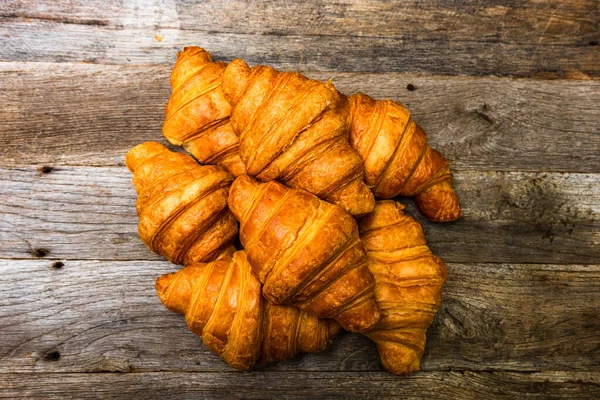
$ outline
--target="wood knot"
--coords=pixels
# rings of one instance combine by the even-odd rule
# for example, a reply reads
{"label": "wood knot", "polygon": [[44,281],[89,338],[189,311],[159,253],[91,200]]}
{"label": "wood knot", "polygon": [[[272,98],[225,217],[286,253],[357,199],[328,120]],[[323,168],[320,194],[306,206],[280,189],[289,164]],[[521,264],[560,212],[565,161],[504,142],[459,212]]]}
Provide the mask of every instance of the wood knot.
{"label": "wood knot", "polygon": [[409,83],[406,88],[407,88],[408,91],[413,91],[417,89],[414,85]]}
{"label": "wood knot", "polygon": [[49,250],[41,248],[40,248],[32,251],[32,255],[33,255],[36,257],[41,258],[46,256],[50,253]]}
{"label": "wood knot", "polygon": [[593,41],[589,41],[589,45],[592,46],[597,46],[599,42],[595,40],[591,40]]}
{"label": "wood knot", "polygon": [[470,109],[466,110],[475,114],[482,119],[492,125],[495,123],[493,119],[489,114],[489,107],[486,103],[482,103],[484,104],[475,108]]}
{"label": "wood knot", "polygon": [[37,168],[39,169],[38,170],[44,174],[48,174],[53,171],[54,168],[50,166],[42,166]]}
{"label": "wood knot", "polygon": [[55,269],[62,269],[60,268],[64,267],[64,263],[62,262],[56,262],[52,264],[52,268]]}
{"label": "wood knot", "polygon": [[47,353],[44,357],[44,359],[47,361],[57,361],[59,360],[61,356],[59,352],[57,351],[51,351],[53,352]]}

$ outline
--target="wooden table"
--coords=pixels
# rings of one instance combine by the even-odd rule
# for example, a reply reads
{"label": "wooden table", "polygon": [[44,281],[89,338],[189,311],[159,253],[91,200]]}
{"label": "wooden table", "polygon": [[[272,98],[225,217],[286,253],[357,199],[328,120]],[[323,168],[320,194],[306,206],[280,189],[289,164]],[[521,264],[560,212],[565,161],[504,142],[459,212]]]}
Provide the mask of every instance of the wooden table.
{"label": "wooden table", "polygon": [[[161,397],[272,398],[425,398],[440,399],[503,398],[600,398],[600,56],[600,6],[598,1],[465,0],[293,2],[193,1],[166,0],[20,1],[0,0],[0,397],[147,398]],[[123,158],[128,149],[144,140],[162,140],[163,109],[170,93],[169,74],[178,49],[195,44],[206,48],[220,61],[241,57],[250,62],[297,70],[317,79],[332,79],[345,94],[359,91],[404,102],[428,133],[431,144],[450,158],[465,218],[453,224],[424,224],[432,249],[448,263],[449,275],[442,306],[430,330],[421,372],[402,378],[383,372],[374,345],[359,335],[345,334],[324,354],[300,357],[246,373],[234,372],[187,330],[182,317],[165,311],[152,288],[157,276],[177,268],[149,252],[138,238],[135,194]]]}

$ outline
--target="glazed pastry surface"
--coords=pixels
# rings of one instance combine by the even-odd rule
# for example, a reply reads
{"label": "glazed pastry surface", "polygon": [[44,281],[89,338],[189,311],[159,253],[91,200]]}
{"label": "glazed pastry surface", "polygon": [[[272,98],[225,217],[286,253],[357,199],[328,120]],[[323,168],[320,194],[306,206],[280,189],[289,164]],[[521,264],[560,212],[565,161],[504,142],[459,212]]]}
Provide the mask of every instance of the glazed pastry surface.
{"label": "glazed pastry surface", "polygon": [[304,189],[327,201],[337,204],[353,215],[360,215],[370,212],[374,205],[373,195],[363,181],[364,173],[361,159],[348,143],[348,132],[347,119],[349,109],[347,99],[336,90],[332,83],[315,81],[295,72],[280,72],[266,66],[249,67],[243,60],[236,59],[227,66],[223,78],[223,90],[232,107],[231,122],[233,129],[240,138],[239,154],[248,174],[262,181],[279,180],[291,187]]}
{"label": "glazed pastry surface", "polygon": [[163,256],[175,264],[187,265],[199,262],[205,262],[231,255],[235,250],[232,244],[238,232],[237,223],[227,207],[228,190],[234,178],[221,168],[216,166],[201,166],[188,155],[172,152],[164,146],[155,142],[145,142],[128,151],[126,158],[127,167],[133,172],[133,183],[138,194],[136,205],[139,221],[138,233],[142,241],[150,250]]}
{"label": "glazed pastry surface", "polygon": [[404,212],[404,206],[396,201],[377,201],[374,211],[359,221],[360,231],[369,259],[369,267],[376,280],[375,297],[381,311],[381,319],[372,329],[364,333],[376,343],[384,367],[394,374],[403,375],[419,370],[422,356],[425,348],[426,332],[441,304],[442,289],[447,277],[446,267],[441,259],[432,254],[426,243],[425,237],[420,224]]}
{"label": "glazed pastry surface", "polygon": [[262,364],[291,358],[299,352],[322,352],[338,333],[341,327],[333,320],[319,319],[291,307],[271,305],[262,298],[260,283],[252,273],[244,251],[239,251],[229,257],[209,263],[193,264],[177,272],[160,276],[156,282],[156,289],[162,303],[171,311],[183,314],[190,330],[200,336],[207,347],[226,361],[233,368],[247,370],[257,363]]}
{"label": "glazed pastry surface", "polygon": [[302,310],[324,318],[335,318],[346,330],[359,331],[367,329],[379,319],[379,312],[374,300],[374,279],[368,268],[363,245],[358,235],[358,230],[355,220],[340,207],[326,202],[304,190],[289,188],[275,181],[261,183],[247,176],[239,176],[231,187],[228,205],[240,224],[240,240],[248,254],[248,258],[255,274],[264,285],[263,294],[271,303],[294,305]]}
{"label": "glazed pastry surface", "polygon": [[414,196],[419,211],[429,219],[438,222],[457,220],[461,215],[459,200],[452,186],[453,179],[447,161],[443,155],[429,146],[423,129],[414,122],[409,111],[401,105],[390,100],[376,101],[362,92],[349,97],[350,107],[349,121],[350,129],[350,143],[364,162],[365,180],[377,198],[388,199],[397,196]]}
{"label": "glazed pastry surface", "polygon": [[222,91],[222,79],[226,64],[222,62],[214,62],[208,52],[201,48],[193,46],[187,47],[179,53],[170,78],[172,89],[172,93],[165,109],[165,121],[163,127],[163,133],[170,143],[183,147],[203,164],[210,164],[219,165],[235,176],[245,174],[245,168],[238,155],[239,140],[233,131],[229,119],[231,108]]}

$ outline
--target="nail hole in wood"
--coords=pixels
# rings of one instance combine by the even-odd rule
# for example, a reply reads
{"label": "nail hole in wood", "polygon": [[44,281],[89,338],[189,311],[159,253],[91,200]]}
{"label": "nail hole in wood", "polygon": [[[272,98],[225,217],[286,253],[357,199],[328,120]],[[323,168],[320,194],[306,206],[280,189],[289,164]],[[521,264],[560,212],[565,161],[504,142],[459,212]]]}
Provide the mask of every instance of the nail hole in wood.
{"label": "nail hole in wood", "polygon": [[589,43],[590,46],[597,46],[599,42],[595,40],[591,41]]}
{"label": "nail hole in wood", "polygon": [[406,88],[407,88],[408,91],[413,91],[417,89],[414,85],[409,83]]}
{"label": "nail hole in wood", "polygon": [[61,269],[64,265],[64,263],[62,262],[55,262],[52,266],[52,268],[57,269]]}
{"label": "nail hole in wood", "polygon": [[43,166],[38,168],[43,174],[47,174],[53,171],[54,168],[50,166]]}
{"label": "nail hole in wood", "polygon": [[39,249],[35,249],[33,252],[33,254],[37,257],[44,257],[48,255],[49,253],[49,251],[45,249],[41,248]]}
{"label": "nail hole in wood", "polygon": [[49,353],[44,356],[44,359],[48,361],[57,361],[59,360],[61,356],[59,352],[58,351],[54,351]]}

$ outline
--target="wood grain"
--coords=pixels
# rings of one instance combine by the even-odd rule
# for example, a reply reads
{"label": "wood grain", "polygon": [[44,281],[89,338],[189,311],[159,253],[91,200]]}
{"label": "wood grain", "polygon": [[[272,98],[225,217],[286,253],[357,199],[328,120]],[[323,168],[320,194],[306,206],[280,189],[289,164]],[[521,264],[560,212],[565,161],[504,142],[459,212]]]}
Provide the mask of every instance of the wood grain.
{"label": "wood grain", "polygon": [[249,2],[240,0],[224,2],[216,0],[203,1],[159,0],[97,0],[60,2],[48,1],[26,2],[15,0],[5,0],[0,16],[13,19],[54,21],[59,23],[104,26],[119,28],[176,28],[188,30],[259,35],[311,35],[410,38],[416,40],[472,41],[586,45],[592,40],[597,39],[599,16],[595,1],[549,1],[542,3],[531,0],[497,2],[492,0],[473,2],[462,0],[411,0],[399,2],[376,1],[362,2],[346,0],[301,2],[286,0],[276,2],[260,1]]}
{"label": "wood grain", "polygon": [[288,0],[280,3],[258,2],[251,4],[242,1],[226,2],[213,1],[201,3],[161,0],[96,2],[69,2],[69,6],[46,3],[8,2],[1,15],[4,22],[0,27],[0,59],[7,61],[78,61],[115,64],[144,64],[171,63],[174,50],[191,43],[209,46],[218,58],[227,59],[242,57],[254,63],[267,63],[287,69],[387,72],[422,72],[443,74],[535,76],[539,75],[600,76],[595,46],[600,36],[600,14],[594,1],[509,2],[483,1],[476,4],[466,1],[412,1],[393,4],[386,2],[359,2],[307,3]]}
{"label": "wood grain", "polygon": [[[456,189],[462,203],[464,219],[450,224],[436,224],[423,220],[408,200],[409,211],[422,222],[432,249],[448,262],[522,262],[559,263],[596,263],[600,256],[600,188],[597,174],[520,173],[463,171],[455,174]],[[132,259],[159,260],[140,241],[137,234],[136,195],[131,182],[131,174],[123,167],[58,167],[44,173],[41,167],[23,166],[19,167],[0,168],[0,185],[3,195],[0,207],[0,258],[101,259],[127,260]]]}
{"label": "wood grain", "polygon": [[[428,133],[429,141],[449,158],[454,170],[504,170],[600,172],[600,90],[600,81],[543,81],[496,78],[436,77],[401,74],[313,73],[309,76],[324,80],[332,77],[339,89],[346,93],[362,91],[379,98],[391,98],[404,103],[413,112],[415,119]],[[162,140],[161,128],[164,116],[163,108],[170,94],[169,81],[170,66],[142,67],[104,66],[81,64],[0,63],[0,100],[4,106],[0,109],[0,144],[3,149],[0,164],[31,163],[102,165],[123,165],[123,158],[128,149],[145,140]],[[409,84],[417,90],[406,90]]]}
{"label": "wood grain", "polygon": [[[596,0],[523,0],[291,1],[83,0],[51,1],[2,0],[0,7],[0,306],[0,398],[274,398],[589,399],[600,399],[600,156],[600,68],[598,46],[600,39],[600,9]],[[318,80],[332,79],[346,94],[358,91],[403,102],[428,133],[429,142],[450,159],[465,217],[454,224],[426,223],[408,200],[408,210],[423,223],[431,248],[448,262],[449,275],[442,306],[430,330],[421,372],[402,379],[383,372],[373,343],[361,336],[344,332],[326,353],[299,357],[242,374],[234,372],[186,329],[182,316],[170,313],[159,303],[153,288],[155,277],[178,268],[149,252],[137,237],[136,197],[123,161],[126,150],[145,140],[162,140],[163,109],[170,92],[168,77],[177,52],[185,45],[202,45],[221,61],[238,57],[288,70],[298,70]]]}
{"label": "wood grain", "polygon": [[[199,338],[187,330],[183,317],[167,311],[160,303],[153,288],[155,279],[161,274],[174,271],[176,267],[166,262],[140,261],[64,261],[62,266],[43,260],[2,260],[0,280],[0,373],[27,372],[64,372],[232,371],[224,362],[204,348]],[[424,371],[448,370],[513,371],[567,370],[600,371],[600,321],[596,318],[600,302],[600,265],[482,264],[451,264],[442,307],[428,333],[428,347],[422,365]],[[345,332],[325,353],[308,355],[264,367],[260,371],[382,371],[375,347],[367,338]]]}
{"label": "wood grain", "polygon": [[594,372],[568,373],[560,370],[540,373],[470,372],[450,372],[418,373],[401,379],[385,373],[207,373],[149,373],[125,374],[0,374],[0,398],[45,398],[58,396],[62,398],[89,399],[169,398],[260,399],[270,398],[287,399],[325,398],[330,399],[391,399],[400,398],[412,400],[423,399],[456,400],[517,398],[522,399],[583,399],[596,400],[600,391],[599,374]]}

